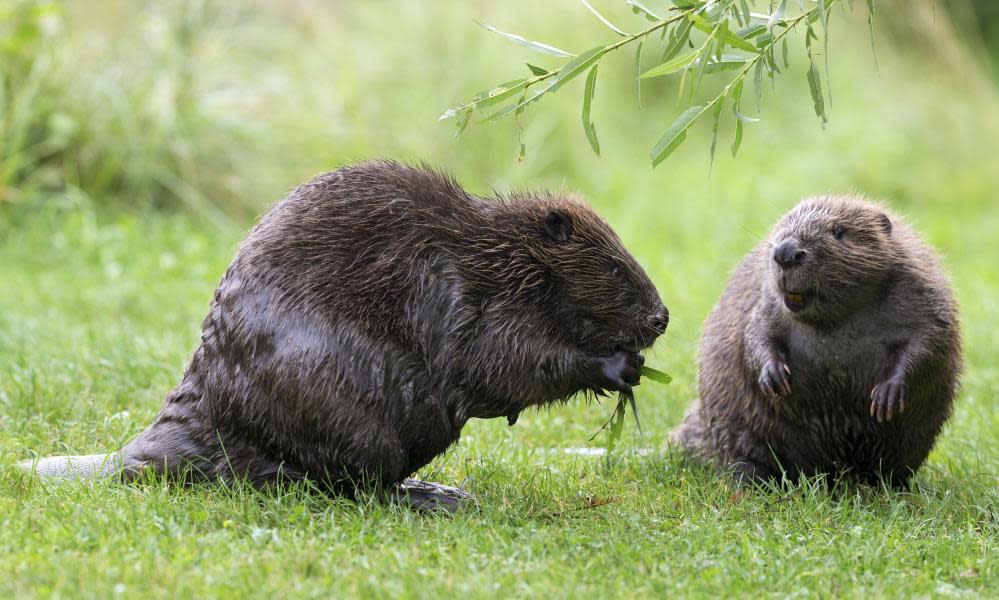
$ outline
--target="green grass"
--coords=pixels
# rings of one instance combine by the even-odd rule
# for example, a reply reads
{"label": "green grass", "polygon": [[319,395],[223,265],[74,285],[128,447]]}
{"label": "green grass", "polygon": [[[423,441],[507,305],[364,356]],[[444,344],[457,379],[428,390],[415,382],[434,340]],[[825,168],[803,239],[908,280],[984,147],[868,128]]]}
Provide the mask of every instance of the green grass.
{"label": "green grass", "polygon": [[[643,112],[633,110],[627,53],[604,66],[594,107],[604,158],[592,157],[579,122],[580,82],[530,110],[524,124],[529,160],[519,164],[513,123],[470,130],[457,142],[435,118],[446,106],[517,73],[529,55],[474,26],[474,18],[576,51],[609,35],[581,6],[525,2],[497,4],[367,3],[351,8],[264,9],[208,15],[205,38],[195,46],[195,86],[203,113],[177,137],[145,136],[115,119],[115,111],[144,111],[121,81],[102,80],[107,96],[123,100],[103,112],[80,95],[76,101],[97,111],[85,148],[108,148],[109,164],[144,170],[181,146],[197,199],[218,194],[218,202],[205,210],[158,212],[128,194],[109,198],[88,185],[19,191],[0,213],[0,596],[124,597],[378,597],[462,595],[479,597],[790,596],[812,597],[999,596],[999,332],[998,213],[995,209],[999,116],[995,86],[972,86],[949,59],[882,36],[875,75],[861,18],[837,18],[832,57],[833,118],[823,131],[813,116],[799,53],[794,69],[764,99],[761,122],[750,126],[738,160],[721,152],[708,176],[704,125],[659,170],[648,169],[645,153],[675,114],[673,87],[649,84]],[[638,439],[630,416],[620,448],[611,458],[566,454],[564,448],[585,447],[614,406],[576,404],[524,415],[512,429],[502,419],[469,423],[459,444],[420,475],[447,483],[467,482],[481,508],[452,518],[415,514],[370,500],[350,504],[299,487],[264,492],[209,484],[184,488],[161,482],[48,484],[20,474],[12,463],[36,455],[109,451],[148,426],[194,349],[209,297],[252,218],[236,209],[216,220],[226,206],[262,207],[313,173],[374,155],[426,160],[452,171],[475,193],[535,186],[578,190],[610,221],[653,278],[671,311],[671,326],[648,360],[675,378],[669,387],[647,382],[637,390],[645,437]],[[860,191],[885,201],[907,217],[943,255],[960,303],[968,365],[954,415],[910,493],[862,487],[827,490],[812,480],[787,490],[737,490],[728,481],[670,454],[664,440],[696,393],[695,353],[700,327],[735,263],[798,198],[831,191]],[[146,32],[107,4],[66,23],[68,45],[102,35],[127,48]],[[147,63],[124,53],[80,59],[75,85],[110,65],[146,69]],[[632,25],[624,8],[603,2],[608,17]],[[232,154],[202,163],[198,156],[221,149]],[[233,122],[253,143],[231,136]]]}

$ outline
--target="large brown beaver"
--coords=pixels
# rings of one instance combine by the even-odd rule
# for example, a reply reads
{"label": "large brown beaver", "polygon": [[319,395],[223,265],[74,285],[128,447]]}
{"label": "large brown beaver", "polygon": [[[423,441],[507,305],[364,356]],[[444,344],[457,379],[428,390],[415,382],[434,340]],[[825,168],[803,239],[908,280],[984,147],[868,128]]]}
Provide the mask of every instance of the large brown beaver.
{"label": "large brown beaver", "polygon": [[[62,476],[113,472],[131,476],[145,468],[200,479],[246,478],[259,485],[282,477],[310,479],[324,488],[349,494],[361,485],[390,489],[453,445],[469,418],[507,417],[512,424],[523,409],[552,404],[582,393],[625,390],[639,383],[640,352],[667,328],[668,313],[652,282],[605,222],[577,199],[546,194],[487,199],[471,196],[446,176],[390,162],[371,162],[325,174],[302,186],[275,206],[248,235],[217,289],[203,325],[202,340],[178,386],[168,396],[154,423],[116,454],[81,457],[51,457],[35,464],[38,473]],[[451,503],[409,479],[410,501]]]}
{"label": "large brown beaver", "polygon": [[780,220],[769,237],[741,262],[706,323],[699,352],[699,397],[673,436],[681,445],[751,481],[819,474],[846,475],[868,482],[884,481],[903,486],[924,461],[951,410],[962,364],[957,310],[947,281],[933,253],[901,219],[875,204],[849,197],[819,197],[805,200]]}

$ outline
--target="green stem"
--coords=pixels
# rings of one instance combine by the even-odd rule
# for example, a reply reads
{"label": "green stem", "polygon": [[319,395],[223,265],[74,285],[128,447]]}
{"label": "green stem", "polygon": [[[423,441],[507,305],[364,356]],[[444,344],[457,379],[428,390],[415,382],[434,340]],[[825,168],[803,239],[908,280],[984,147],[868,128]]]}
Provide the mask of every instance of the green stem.
{"label": "green stem", "polygon": [[[766,58],[767,53],[796,26],[803,20],[816,11],[818,7],[814,7],[804,12],[797,17],[787,20],[785,30],[778,35],[774,36],[770,43],[761,49],[757,57],[747,62],[747,64],[729,83],[716,97],[706,104],[703,110],[697,114],[691,122],[695,121],[710,108],[729,93],[734,85],[739,81],[745,78],[751,69],[755,67],[758,62]],[[834,3],[837,0],[831,0],[830,5]]]}
{"label": "green stem", "polygon": [[[659,22],[643,30],[623,38],[601,50],[599,56],[606,54],[640,38],[644,37],[669,25],[686,18],[697,10],[692,8]],[[536,75],[524,81],[522,85],[525,90],[533,85],[554,77],[559,74],[559,70],[554,70],[541,75]],[[444,115],[453,116],[465,110],[474,110],[478,104],[488,98],[480,98],[450,109]]]}

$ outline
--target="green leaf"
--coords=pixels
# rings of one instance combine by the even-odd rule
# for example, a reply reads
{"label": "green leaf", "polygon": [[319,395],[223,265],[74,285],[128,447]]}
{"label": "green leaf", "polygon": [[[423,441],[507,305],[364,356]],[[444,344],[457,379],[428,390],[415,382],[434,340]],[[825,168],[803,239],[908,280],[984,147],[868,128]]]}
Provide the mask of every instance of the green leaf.
{"label": "green leaf", "polygon": [[660,384],[668,384],[672,382],[672,377],[666,373],[647,366],[642,366],[640,370],[640,374],[642,377],[646,377]]}
{"label": "green leaf", "polygon": [[519,112],[527,105],[536,101],[545,94],[556,90],[562,85],[576,76],[597,61],[606,50],[603,46],[598,46],[574,58],[564,65],[555,76],[536,89],[528,96],[518,103],[506,106],[481,121],[481,123],[490,123],[500,119],[514,112]]}
{"label": "green leaf", "polygon": [[627,4],[631,6],[634,14],[639,15],[643,15],[647,19],[651,21],[659,21],[663,19],[651,10],[636,0],[627,0]]}
{"label": "green leaf", "polygon": [[604,17],[594,8],[585,0],[580,0],[583,5],[588,9],[605,25],[613,31],[618,34],[622,36],[627,36],[628,34],[615,26],[611,23]]}
{"label": "green leaf", "polygon": [[625,396],[622,392],[619,396],[615,411],[609,422],[609,429],[607,441],[607,450],[609,454],[612,451],[622,434],[625,417],[626,401]]}
{"label": "green leaf", "polygon": [[750,52],[757,52],[756,47],[751,43],[737,34],[737,33],[727,29],[723,40],[731,47]]}
{"label": "green leaf", "polygon": [[473,109],[467,109],[457,123],[456,130],[454,135],[456,138],[461,136],[470,121],[471,116],[474,111]]}
{"label": "green leaf", "polygon": [[726,54],[718,58],[711,58],[705,66],[705,73],[713,73],[738,69],[753,59],[737,55]]}
{"label": "green leaf", "polygon": [[542,53],[554,56],[563,57],[573,57],[573,54],[550,45],[535,41],[530,41],[518,35],[504,32],[490,25],[476,21],[476,23],[487,30],[498,34],[512,41],[517,44]]}
{"label": "green leaf", "polygon": [[670,42],[667,44],[660,62],[665,62],[679,53],[682,48],[686,45],[689,39],[689,35],[692,28],[692,22],[688,19],[683,19],[680,23],[671,30],[670,37]]}
{"label": "green leaf", "polygon": [[741,120],[736,120],[736,127],[735,136],[731,147],[731,151],[733,158],[736,157],[738,150],[741,145],[743,134],[743,125]]}
{"label": "green leaf", "polygon": [[684,69],[694,61],[703,49],[699,48],[689,53],[681,55],[650,69],[644,73],[640,75],[640,79],[645,79],[667,75]]}
{"label": "green leaf", "polygon": [[754,25],[750,25],[736,31],[734,34],[743,39],[748,40],[767,31],[765,25],[759,24]]}
{"label": "green leaf", "polygon": [[728,25],[728,21],[724,20],[718,24],[716,33],[713,37],[719,42],[715,44],[715,57],[720,58],[723,52],[725,45],[724,40],[725,36],[731,33]]}
{"label": "green leaf", "polygon": [[829,67],[829,32],[827,7],[826,3],[832,0],[820,0],[818,4],[821,22],[823,30],[823,38],[824,50],[823,54],[825,75],[826,75],[827,88],[826,90],[831,107],[832,104],[832,88]]}
{"label": "green leaf", "polygon": [[596,155],[600,156],[600,150],[599,143],[595,129],[590,117],[591,104],[595,89],[596,80],[599,63],[592,67],[587,77],[584,90],[582,116],[582,120],[585,133],[591,147]]}
{"label": "green leaf", "polygon": [[718,30],[717,36],[728,45],[734,48],[754,53],[758,52],[756,47],[737,33],[732,31],[728,28],[727,21],[723,21],[716,25],[712,25],[708,20],[694,14],[690,19],[694,26],[703,32],[711,34]]}
{"label": "green leaf", "polygon": [[654,147],[650,153],[653,167],[659,164],[681,145],[686,137],[686,132],[694,121],[706,110],[706,106],[696,105],[689,108],[676,118]]}
{"label": "green leaf", "polygon": [[705,10],[701,11],[706,17],[709,22],[716,23],[723,21],[726,16],[730,6],[726,6],[724,2],[711,2],[705,6]]}
{"label": "green leaf", "polygon": [[507,98],[512,96],[527,86],[527,79],[521,79],[519,80],[513,80],[502,84],[490,90],[483,91],[473,96],[472,100],[465,104],[450,108],[442,114],[439,120],[444,120],[453,117],[459,113],[466,110],[482,108],[496,104]]}
{"label": "green leaf", "polygon": [[789,68],[789,53],[787,41],[785,37],[782,41],[782,57],[785,68]]}
{"label": "green leaf", "polygon": [[819,73],[814,62],[811,62],[807,73],[807,77],[816,115],[821,118],[823,125],[827,122],[825,111],[823,95],[821,89],[821,82]]}
{"label": "green leaf", "polygon": [[740,5],[743,22],[749,25],[751,22],[751,12],[746,0],[740,0]]}
{"label": "green leaf", "polygon": [[744,77],[740,77],[735,83],[732,93],[733,112],[737,114],[741,105],[741,97],[744,86]]}
{"label": "green leaf", "polygon": [[531,72],[536,76],[541,76],[546,75],[551,72],[541,67],[536,66],[530,63],[525,63]]}
{"label": "green leaf", "polygon": [[642,429],[636,402],[633,393],[624,394],[628,401],[632,409],[633,415],[635,419],[638,430],[640,437],[642,434]]}
{"label": "green leaf", "polygon": [[634,62],[635,96],[636,95],[637,108],[642,109],[641,90],[641,68],[642,50],[644,42],[644,38],[639,40],[636,50]]}
{"label": "green leaf", "polygon": [[[732,109],[735,116],[740,122],[754,123],[759,121],[761,119],[749,117],[741,113],[741,97],[744,85],[744,78],[740,78],[735,84],[732,93],[733,104]],[[741,128],[736,132],[741,134]]]}
{"label": "green leaf", "polygon": [[695,76],[694,83],[691,88],[691,97],[693,97],[694,92],[699,89],[702,78],[706,71],[706,67],[708,60],[712,53],[712,46],[715,41],[714,34],[708,36],[703,50],[694,67],[694,74]]}
{"label": "green leaf", "polygon": [[514,112],[521,112],[524,107],[538,99],[553,88],[555,84],[554,78],[544,83],[541,87],[537,88],[518,102],[501,108],[486,118],[480,121],[480,123],[490,123],[498,120]]}
{"label": "green leaf", "polygon": [[761,109],[762,89],[763,61],[758,61],[754,69],[754,88],[756,97],[757,111],[758,113]]}
{"label": "green leaf", "polygon": [[767,29],[772,31],[774,27],[782,18],[786,8],[786,0],[780,0],[776,8],[773,13],[769,17],[767,23]]}
{"label": "green leaf", "polygon": [[512,96],[525,87],[527,83],[525,79],[506,82],[490,90],[481,93],[474,98],[473,101],[475,108],[481,108],[497,104],[501,101]]}
{"label": "green leaf", "polygon": [[720,96],[716,101],[713,113],[712,142],[711,140],[709,159],[709,172],[713,164],[716,148],[721,114],[724,103],[724,96]]}
{"label": "green leaf", "polygon": [[564,65],[555,77],[555,81],[548,91],[555,91],[565,83],[577,76],[598,60],[606,50],[603,46],[597,46],[579,55]]}

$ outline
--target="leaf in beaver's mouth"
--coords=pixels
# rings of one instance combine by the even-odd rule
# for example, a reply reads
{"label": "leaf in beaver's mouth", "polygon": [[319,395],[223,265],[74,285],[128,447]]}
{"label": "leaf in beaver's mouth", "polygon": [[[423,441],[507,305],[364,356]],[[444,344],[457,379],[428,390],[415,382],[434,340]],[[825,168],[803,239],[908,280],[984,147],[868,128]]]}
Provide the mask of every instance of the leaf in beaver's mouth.
{"label": "leaf in beaver's mouth", "polygon": [[643,365],[640,370],[641,376],[645,377],[662,384],[669,384],[672,380],[671,376],[661,371]]}
{"label": "leaf in beaver's mouth", "polygon": [[[633,392],[621,392],[618,397],[618,401],[614,411],[611,416],[604,424],[590,439],[591,442],[602,430],[608,430],[607,445],[607,453],[611,452],[622,435],[627,406],[630,404],[640,436],[643,434],[636,401]],[[646,366],[642,366],[640,372],[642,376],[662,384],[668,384],[672,381],[672,377],[666,373]]]}

